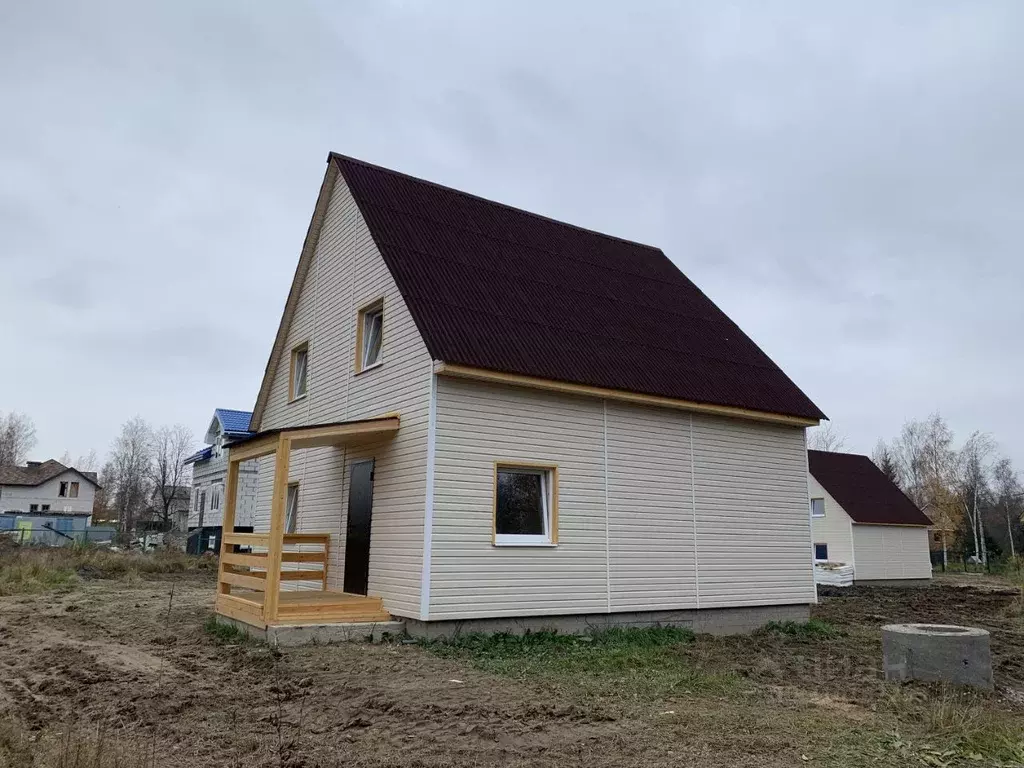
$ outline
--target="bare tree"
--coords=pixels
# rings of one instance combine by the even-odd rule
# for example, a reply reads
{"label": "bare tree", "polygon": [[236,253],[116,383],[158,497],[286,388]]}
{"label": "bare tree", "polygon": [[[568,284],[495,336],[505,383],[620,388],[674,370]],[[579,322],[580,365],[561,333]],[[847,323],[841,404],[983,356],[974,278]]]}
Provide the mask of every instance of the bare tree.
{"label": "bare tree", "polygon": [[65,450],[60,460],[65,466],[72,467],[82,472],[97,471],[98,465],[98,457],[95,450],[90,450],[88,454],[79,455],[78,460],[73,460],[69,451]]}
{"label": "bare tree", "polygon": [[989,494],[990,461],[996,447],[990,435],[977,431],[972,433],[955,456],[952,468],[950,488],[959,507],[961,517],[967,524],[968,541],[973,541],[974,555],[983,563],[987,563],[984,526],[981,510]]}
{"label": "bare tree", "polygon": [[122,533],[133,533],[140,514],[144,509],[148,495],[153,453],[151,428],[142,418],[135,417],[124,424],[112,447],[108,463],[104,469],[104,482],[108,496],[117,515],[119,527]]}
{"label": "bare tree", "polygon": [[151,470],[156,516],[169,531],[172,521],[172,507],[175,499],[181,500],[180,488],[185,486],[191,479],[190,467],[184,463],[193,451],[195,440],[191,430],[181,424],[170,427],[162,427],[153,434],[153,460]]}
{"label": "bare tree", "polygon": [[0,414],[0,466],[9,466],[22,464],[26,461],[28,454],[34,447],[36,443],[36,428],[31,418],[23,413],[11,412],[6,415]]}
{"label": "bare tree", "polygon": [[809,436],[808,447],[814,450],[833,452],[840,452],[846,449],[846,438],[837,431],[831,421],[826,424],[812,429]]}
{"label": "bare tree", "polygon": [[1011,556],[1016,563],[1017,548],[1015,540],[1020,534],[1024,520],[1024,488],[1009,458],[1003,457],[996,462],[993,468],[993,476],[997,506],[1004,513]]}

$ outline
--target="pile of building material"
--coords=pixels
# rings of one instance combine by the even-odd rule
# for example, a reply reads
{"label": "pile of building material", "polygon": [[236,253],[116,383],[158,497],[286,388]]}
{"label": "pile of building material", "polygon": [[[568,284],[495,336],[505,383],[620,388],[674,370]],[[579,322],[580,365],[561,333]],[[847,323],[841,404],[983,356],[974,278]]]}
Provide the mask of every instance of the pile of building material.
{"label": "pile of building material", "polygon": [[848,587],[853,585],[854,577],[854,566],[841,563],[816,563],[814,567],[814,577],[815,583],[829,586]]}

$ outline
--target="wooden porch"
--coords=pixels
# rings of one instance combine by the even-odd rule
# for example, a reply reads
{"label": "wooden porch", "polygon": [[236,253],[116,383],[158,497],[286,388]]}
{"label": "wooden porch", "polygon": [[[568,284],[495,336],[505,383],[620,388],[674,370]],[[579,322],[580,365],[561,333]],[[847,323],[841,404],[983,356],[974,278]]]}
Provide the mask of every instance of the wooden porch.
{"label": "wooden porch", "polygon": [[[353,445],[392,437],[397,431],[400,421],[395,414],[375,419],[281,430],[259,435],[231,446],[224,498],[223,531],[233,531],[240,464],[245,461],[270,455],[275,456],[270,528],[266,533],[226,533],[222,535],[215,611],[220,615],[263,629],[274,626],[293,625],[383,622],[390,620],[380,597],[354,594],[328,589],[331,533],[285,533],[285,515],[291,450],[332,445]],[[296,589],[282,589],[282,584],[293,584]]]}

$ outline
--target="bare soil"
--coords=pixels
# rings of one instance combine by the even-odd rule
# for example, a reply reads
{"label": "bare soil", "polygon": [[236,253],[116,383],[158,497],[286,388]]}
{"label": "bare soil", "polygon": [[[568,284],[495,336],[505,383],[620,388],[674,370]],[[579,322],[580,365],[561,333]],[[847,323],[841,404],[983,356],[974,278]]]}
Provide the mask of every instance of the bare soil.
{"label": "bare soil", "polygon": [[255,643],[223,644],[203,629],[212,609],[213,581],[205,574],[185,574],[130,583],[96,580],[62,592],[0,598],[0,725],[0,765],[26,766],[75,765],[68,758],[75,748],[97,749],[97,742],[118,745],[120,765],[195,766],[568,766],[671,765],[736,766],[961,764],[954,761],[927,763],[922,755],[930,746],[906,746],[930,727],[943,692],[923,687],[895,690],[880,679],[880,625],[897,621],[964,623],[991,629],[999,692],[956,703],[973,717],[1024,723],[1024,632],[1018,596],[1011,591],[938,585],[927,589],[856,588],[827,595],[814,613],[841,631],[823,639],[773,632],[730,638],[703,637],[679,648],[679,663],[738,676],[736,690],[681,690],[653,697],[588,692],[566,680],[483,672],[467,658],[443,658],[416,643],[348,644],[277,651]]}

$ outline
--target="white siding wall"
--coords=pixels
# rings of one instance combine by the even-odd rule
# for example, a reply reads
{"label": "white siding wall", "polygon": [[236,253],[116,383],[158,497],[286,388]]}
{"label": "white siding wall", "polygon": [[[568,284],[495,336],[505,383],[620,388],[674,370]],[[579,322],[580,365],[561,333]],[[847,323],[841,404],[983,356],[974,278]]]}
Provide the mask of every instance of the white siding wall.
{"label": "white siding wall", "polygon": [[893,579],[925,579],[932,578],[927,528],[921,527],[861,525],[856,523],[853,527],[856,557],[855,580]]}
{"label": "white siding wall", "polygon": [[849,516],[833,497],[828,493],[812,475],[807,475],[811,498],[824,498],[825,517],[812,519],[813,543],[827,543],[830,562],[855,565],[854,539],[852,522]]}
{"label": "white siding wall", "polygon": [[[14,510],[28,512],[31,504],[49,504],[52,512],[82,512],[92,514],[95,496],[95,486],[76,472],[68,471],[38,486],[3,486],[0,490],[0,511]],[[59,497],[60,482],[79,482],[79,494],[77,498]]]}
{"label": "white siding wall", "polygon": [[699,568],[699,606],[703,608],[747,605],[809,603],[815,600],[810,540],[805,438],[803,429],[708,416],[693,415],[694,464]]}
{"label": "white siding wall", "polygon": [[[341,176],[337,178],[324,223],[300,296],[283,355],[276,369],[260,429],[335,422],[400,412],[401,424],[397,437],[383,444],[355,449],[323,448],[292,452],[290,481],[299,483],[299,531],[332,533],[331,587],[342,588],[347,498],[347,466],[360,457],[376,458],[371,539],[369,593],[383,597],[385,608],[396,615],[418,616],[423,544],[424,503],[426,490],[426,439],[432,362],[404,302],[371,237]],[[377,298],[384,297],[383,366],[354,374],[356,317],[359,309]],[[308,396],[293,403],[288,402],[290,350],[304,341],[309,343]],[[273,475],[273,456],[260,460],[256,530],[268,529]]]}
{"label": "white siding wall", "polygon": [[[449,379],[438,377],[434,500],[429,611],[430,619],[806,603],[814,601],[803,430],[610,402],[519,388]],[[559,538],[557,548],[498,548],[491,545],[494,461],[555,463],[559,473]]]}

